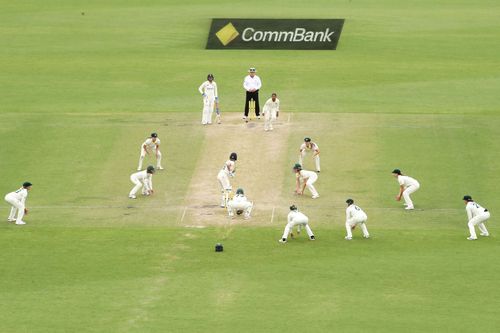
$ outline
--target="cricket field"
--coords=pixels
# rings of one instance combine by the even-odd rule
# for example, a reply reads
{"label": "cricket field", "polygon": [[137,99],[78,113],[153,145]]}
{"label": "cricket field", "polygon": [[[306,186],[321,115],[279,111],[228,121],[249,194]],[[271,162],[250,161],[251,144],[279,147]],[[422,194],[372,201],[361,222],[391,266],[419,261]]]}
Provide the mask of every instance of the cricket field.
{"label": "cricket field", "polygon": [[[2,195],[17,189],[26,180],[34,184],[26,203],[30,211],[23,227],[6,222],[10,206],[2,201],[0,227],[0,332],[437,332],[498,332],[500,325],[500,203],[498,189],[500,182],[500,2],[491,0],[413,0],[211,1],[137,0],[41,1],[0,1],[0,188]],[[344,18],[345,22],[337,51],[204,50],[212,17],[258,18]],[[281,99],[281,110],[274,132],[263,132],[263,120],[252,119],[247,125],[241,119],[244,101],[243,79],[249,67],[256,67],[262,80],[261,105],[273,91]],[[154,174],[154,195],[133,200],[126,197],[132,186],[129,177],[136,170],[141,142],[153,131],[159,134],[165,169]],[[220,207],[217,173],[232,151],[239,153],[233,188],[242,187],[255,206],[251,220],[229,219]],[[294,196],[293,164],[297,162],[298,148],[307,135],[321,148],[322,170],[316,185],[321,197]],[[197,88],[213,72],[219,89],[222,125],[201,126],[202,101]],[[468,242],[467,218],[462,197],[467,193],[490,210],[489,236]],[[279,243],[290,204],[295,204],[308,216],[317,241],[310,242],[304,233],[285,244]],[[345,199],[351,198],[367,212],[371,239],[363,239],[357,228],[352,241],[345,241]],[[421,189],[413,195],[416,210],[407,212],[395,198],[399,186],[390,173],[395,167],[420,181]],[[214,253],[214,245],[222,242],[225,252]],[[313,169],[313,160],[307,157],[304,168]]]}

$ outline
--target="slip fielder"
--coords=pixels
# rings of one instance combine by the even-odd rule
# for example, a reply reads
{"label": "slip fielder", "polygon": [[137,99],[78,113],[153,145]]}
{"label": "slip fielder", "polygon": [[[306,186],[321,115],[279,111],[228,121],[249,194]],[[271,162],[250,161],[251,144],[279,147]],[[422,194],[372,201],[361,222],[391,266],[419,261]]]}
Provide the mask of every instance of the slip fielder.
{"label": "slip fielder", "polygon": [[475,202],[470,195],[464,195],[463,199],[466,205],[466,209],[468,220],[468,225],[470,233],[470,237],[467,238],[467,240],[477,240],[477,234],[476,236],[475,226],[477,225],[481,233],[480,234],[481,236],[488,237],[489,233],[484,224],[490,217],[490,212],[486,209]]}
{"label": "slip fielder", "polygon": [[347,234],[345,238],[347,240],[352,240],[352,229],[353,231],[358,224],[363,232],[363,238],[369,238],[369,233],[366,226],[367,216],[365,212],[358,206],[354,204],[354,200],[350,199],[347,199],[346,202],[348,206],[346,210],[346,225],[345,223]]}
{"label": "slip fielder", "polygon": [[400,186],[400,190],[396,198],[397,201],[400,201],[402,195],[405,201],[406,210],[414,210],[414,205],[410,197],[410,193],[411,194],[418,190],[420,186],[419,182],[415,179],[411,177],[403,175],[399,169],[394,169],[392,172],[393,176],[397,179]]}
{"label": "slip fielder", "polygon": [[142,166],[145,156],[150,154],[150,151],[155,153],[156,158],[157,162],[157,167],[155,167],[159,170],[163,170],[163,168],[161,164],[162,155],[160,151],[160,140],[158,137],[157,133],[151,133],[151,136],[146,139],[141,146],[141,149],[139,163],[137,170],[139,171],[142,170]]}
{"label": "slip fielder", "polygon": [[263,108],[263,112],[265,120],[264,129],[266,131],[272,131],[273,129],[273,123],[279,115],[280,102],[278,98],[276,93],[272,93],[271,98],[268,99],[265,104]]}
{"label": "slip fielder", "polygon": [[[293,170],[296,175],[296,186],[295,193],[299,195],[303,195],[306,185],[312,195],[312,198],[315,199],[319,197],[319,194],[315,188],[313,184],[318,180],[318,176],[314,171],[303,170],[301,164],[296,164],[293,166]],[[302,187],[300,186],[302,182]]]}
{"label": "slip fielder", "polygon": [[288,235],[292,232],[294,226],[301,226],[305,228],[310,240],[315,240],[315,237],[308,223],[309,221],[308,217],[304,214],[298,211],[298,208],[294,205],[290,206],[290,211],[287,217],[287,224],[285,227],[282,237],[279,241],[281,243],[286,243]]}
{"label": "slip fielder", "polygon": [[303,159],[306,155],[307,152],[312,152],[312,156],[315,161],[316,170],[319,174],[320,170],[320,151],[318,145],[314,142],[311,141],[311,138],[307,137],[305,138],[304,139],[304,143],[300,146],[299,153],[299,164],[303,165]]}
{"label": "slip fielder", "polygon": [[[14,222],[18,225],[22,225],[27,224],[23,220],[24,215],[28,213],[28,209],[25,206],[26,200],[28,195],[28,191],[30,191],[33,185],[29,182],[24,182],[21,188],[15,191],[8,193],[5,197],[5,201],[11,205],[11,208],[9,216],[7,220],[9,222]],[[17,212],[17,219],[15,217]]]}
{"label": "slip fielder", "polygon": [[[203,82],[198,89],[203,98],[202,124],[204,125],[208,124],[212,124],[212,116],[214,108],[218,103],[218,94],[217,85],[214,79],[213,74],[208,74],[207,81]],[[217,114],[217,122],[220,123],[220,118]]]}
{"label": "slip fielder", "polygon": [[234,214],[240,215],[244,213],[244,218],[249,220],[253,206],[253,202],[250,202],[245,195],[243,188],[239,188],[236,190],[236,194],[232,199],[227,202],[227,208],[229,217],[234,218]]}
{"label": "slip fielder", "polygon": [[232,152],[229,157],[229,158],[224,164],[223,168],[218,172],[217,178],[221,186],[221,202],[220,206],[223,208],[227,206],[227,204],[232,188],[228,177],[234,177],[235,171],[235,163],[237,160],[237,154],[234,152]]}
{"label": "slip fielder", "polygon": [[135,173],[130,176],[130,180],[136,185],[132,189],[129,194],[129,198],[136,199],[136,194],[138,190],[142,188],[142,194],[148,196],[154,193],[153,188],[152,176],[155,172],[155,168],[152,166],[148,166],[146,170],[140,171]]}

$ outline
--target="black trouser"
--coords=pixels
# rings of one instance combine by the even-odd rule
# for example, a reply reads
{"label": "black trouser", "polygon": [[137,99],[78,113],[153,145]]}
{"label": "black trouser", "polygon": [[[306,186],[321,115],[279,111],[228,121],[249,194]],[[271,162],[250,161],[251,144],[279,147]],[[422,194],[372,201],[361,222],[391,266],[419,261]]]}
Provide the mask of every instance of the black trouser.
{"label": "black trouser", "polygon": [[255,90],[257,91],[251,92],[247,91],[246,94],[245,110],[244,113],[245,117],[248,117],[249,111],[249,103],[252,98],[255,102],[255,114],[257,117],[260,116],[259,98],[258,95],[259,90]]}

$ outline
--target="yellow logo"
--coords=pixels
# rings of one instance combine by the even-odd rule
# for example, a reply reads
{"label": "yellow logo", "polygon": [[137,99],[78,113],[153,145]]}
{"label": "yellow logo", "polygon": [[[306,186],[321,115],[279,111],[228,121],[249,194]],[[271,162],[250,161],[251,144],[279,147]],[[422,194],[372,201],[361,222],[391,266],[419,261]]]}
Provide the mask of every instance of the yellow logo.
{"label": "yellow logo", "polygon": [[231,22],[230,22],[217,32],[216,33],[217,38],[219,39],[221,43],[225,46],[239,36],[239,33]]}

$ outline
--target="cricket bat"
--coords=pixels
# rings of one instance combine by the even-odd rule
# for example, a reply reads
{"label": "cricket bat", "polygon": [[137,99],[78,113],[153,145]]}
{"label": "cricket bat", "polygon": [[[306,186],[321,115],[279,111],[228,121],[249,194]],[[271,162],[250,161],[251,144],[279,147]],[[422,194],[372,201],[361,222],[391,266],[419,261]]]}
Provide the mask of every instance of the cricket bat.
{"label": "cricket bat", "polygon": [[217,124],[221,124],[221,116],[219,107],[219,103],[217,101],[216,106],[216,118]]}

